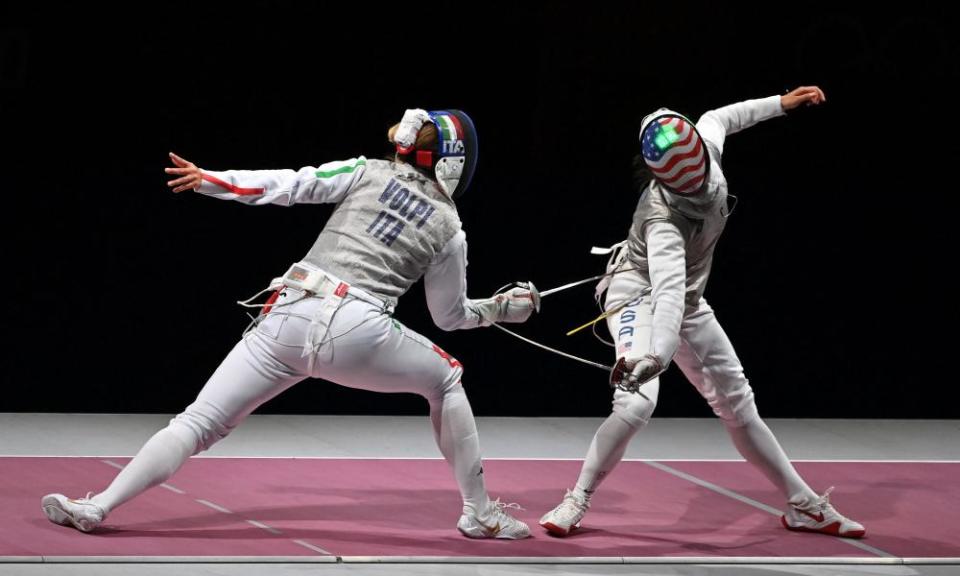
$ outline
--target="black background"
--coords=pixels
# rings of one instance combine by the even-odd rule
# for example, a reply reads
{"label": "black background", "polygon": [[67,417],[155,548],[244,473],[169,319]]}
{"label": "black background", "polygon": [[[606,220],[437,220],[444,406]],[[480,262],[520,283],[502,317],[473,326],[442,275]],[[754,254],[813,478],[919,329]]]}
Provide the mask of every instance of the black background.
{"label": "black background", "polygon": [[[413,4],[387,9],[371,5],[142,6],[104,11],[5,8],[0,26],[0,118],[3,134],[4,326],[3,411],[176,412],[188,404],[248,323],[235,301],[250,296],[306,253],[332,206],[250,207],[191,194],[169,194],[163,169],[170,149],[206,168],[292,168],[386,151],[385,132],[410,107],[464,109],[478,126],[482,157],[473,187],[458,205],[470,243],[470,295],[481,298],[511,280],[531,280],[544,289],[601,272],[605,258],[589,255],[590,248],[625,238],[637,197],[629,179],[641,116],[663,105],[695,117],[709,109],[810,84],[822,86],[829,101],[727,138],[724,172],[739,203],[719,247],[707,295],[743,360],[763,415],[786,417],[957,417],[955,254],[958,204],[955,84],[959,58],[956,17],[933,4],[915,3],[887,11],[800,4],[787,15],[768,14],[771,6],[613,5]],[[437,342],[466,365],[465,384],[477,415],[604,415],[611,399],[602,372],[537,350],[492,329],[445,333],[431,325],[419,283],[402,301],[396,317]],[[265,406],[263,412],[425,414],[427,404],[418,397],[348,390],[316,380],[302,383]],[[595,316],[590,287],[554,295],[520,332],[573,352],[608,363],[611,351],[585,333],[567,338],[563,332]],[[704,402],[673,367],[663,378],[659,416],[707,416]]]}

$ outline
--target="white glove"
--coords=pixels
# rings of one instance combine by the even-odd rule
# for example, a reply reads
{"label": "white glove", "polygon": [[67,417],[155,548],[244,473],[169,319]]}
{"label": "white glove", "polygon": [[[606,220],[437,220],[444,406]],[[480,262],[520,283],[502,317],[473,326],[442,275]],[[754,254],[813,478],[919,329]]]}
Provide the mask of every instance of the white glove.
{"label": "white glove", "polygon": [[621,357],[611,371],[610,382],[611,387],[618,388],[625,391],[638,393],[644,395],[640,390],[641,386],[653,379],[663,372],[665,368],[657,357],[649,353],[638,360],[629,361]]}
{"label": "white glove", "polygon": [[525,322],[537,308],[538,304],[535,291],[520,287],[516,287],[505,292],[483,300],[470,300],[470,306],[479,317],[481,326],[488,326],[493,323],[518,323]]}
{"label": "white glove", "polygon": [[637,387],[641,386],[656,377],[665,370],[658,358],[651,354],[647,354],[637,362],[631,371],[627,379]]}
{"label": "white glove", "polygon": [[417,136],[423,124],[430,121],[430,116],[425,110],[419,109],[408,109],[401,120],[398,128],[394,135],[394,141],[397,146],[397,151],[402,154],[406,154],[410,152],[415,144]]}

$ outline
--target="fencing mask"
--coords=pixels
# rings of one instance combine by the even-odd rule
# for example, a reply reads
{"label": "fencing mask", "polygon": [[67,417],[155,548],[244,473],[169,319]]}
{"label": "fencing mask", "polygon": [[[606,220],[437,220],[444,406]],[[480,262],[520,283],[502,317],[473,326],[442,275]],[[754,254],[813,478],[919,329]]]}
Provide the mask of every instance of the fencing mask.
{"label": "fencing mask", "polygon": [[662,108],[644,118],[640,131],[640,137],[643,159],[656,180],[671,193],[681,196],[688,197],[696,195],[705,188],[709,166],[709,157],[703,141],[696,129],[694,123],[687,118],[669,109]]}
{"label": "fencing mask", "polygon": [[[475,126],[467,114],[459,110],[445,110],[428,112],[419,109],[407,110],[394,137],[398,156],[413,156],[405,160],[423,168],[433,169],[438,183],[445,193],[455,200],[464,193],[471,183],[476,167],[478,155],[478,143]],[[420,128],[427,121],[432,122],[437,129],[438,143],[436,150],[415,150],[413,146]]]}

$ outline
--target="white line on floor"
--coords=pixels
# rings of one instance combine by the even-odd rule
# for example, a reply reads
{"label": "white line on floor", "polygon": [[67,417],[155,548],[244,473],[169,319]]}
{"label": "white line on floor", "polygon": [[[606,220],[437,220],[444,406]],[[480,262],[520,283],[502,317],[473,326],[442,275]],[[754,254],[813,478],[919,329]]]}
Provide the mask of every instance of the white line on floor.
{"label": "white line on floor", "polygon": [[228,514],[233,514],[231,511],[219,505],[209,501],[202,499],[195,499],[196,502],[220,512]]}
{"label": "white line on floor", "polygon": [[292,540],[292,542],[299,545],[307,548],[316,552],[326,555],[332,555],[331,553],[317,546],[311,544],[303,540]]}
{"label": "white line on floor", "polygon": [[256,520],[249,519],[245,521],[254,526],[262,529],[272,534],[278,535],[282,535],[281,531]]}
{"label": "white line on floor", "polygon": [[[645,463],[659,470],[673,475],[718,493],[780,517],[782,511],[760,502],[722,487],[659,462],[647,461]],[[856,540],[845,538],[838,538],[838,541],[848,544],[881,557],[896,558],[894,555]]]}

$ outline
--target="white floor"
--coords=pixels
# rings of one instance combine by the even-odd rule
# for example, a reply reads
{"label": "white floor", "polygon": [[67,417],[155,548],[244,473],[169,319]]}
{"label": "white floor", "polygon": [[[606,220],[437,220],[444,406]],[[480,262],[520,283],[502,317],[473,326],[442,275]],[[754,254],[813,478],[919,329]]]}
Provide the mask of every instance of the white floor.
{"label": "white floor", "polygon": [[[701,575],[799,575],[822,576],[839,574],[953,576],[960,574],[959,565],[840,565],[798,564],[706,565],[672,564],[613,565],[489,564],[226,564],[222,563],[164,564],[70,564],[0,563],[0,575],[72,576],[128,574],[143,575],[363,574],[404,575],[626,574]],[[311,416],[252,415],[235,433],[201,457],[439,457],[427,417]],[[794,460],[937,460],[960,461],[960,420],[768,420],[769,424]],[[151,434],[166,424],[168,415],[20,414],[0,414],[0,455],[132,456]],[[536,418],[479,418],[482,448],[486,458],[582,458],[600,419]],[[740,459],[716,419],[655,419],[629,447],[626,458],[663,460]]]}

